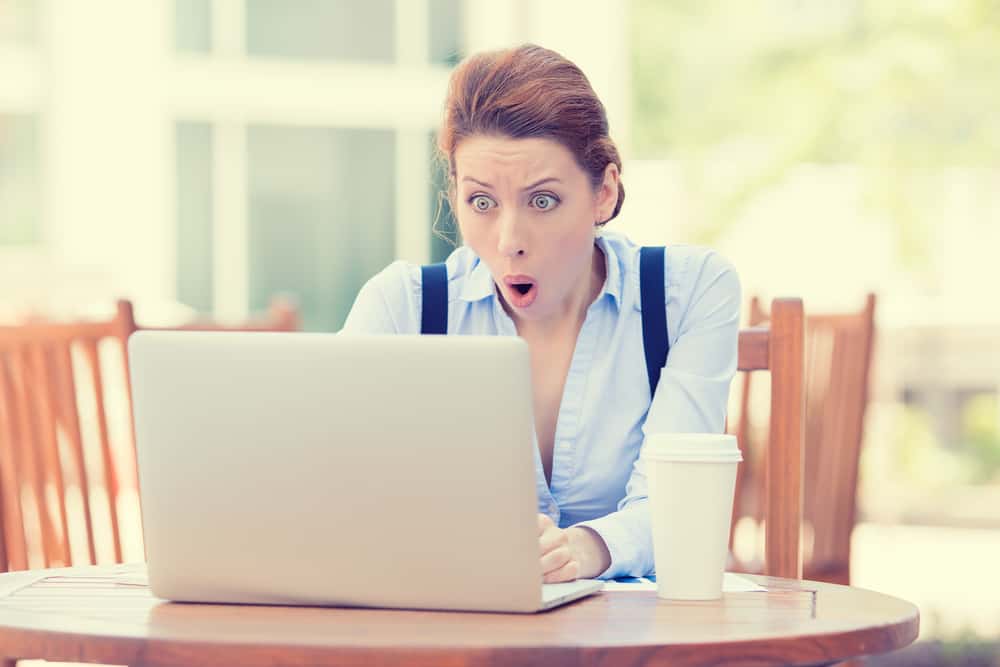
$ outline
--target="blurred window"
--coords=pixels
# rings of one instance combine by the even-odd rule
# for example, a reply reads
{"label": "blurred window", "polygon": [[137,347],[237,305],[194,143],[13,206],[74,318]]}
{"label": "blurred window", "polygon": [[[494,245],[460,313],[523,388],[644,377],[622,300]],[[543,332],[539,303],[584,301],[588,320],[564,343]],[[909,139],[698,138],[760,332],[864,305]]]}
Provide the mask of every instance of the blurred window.
{"label": "blurred window", "polygon": [[177,214],[176,261],[177,299],[203,313],[211,313],[213,309],[213,268],[214,236],[213,231],[212,128],[208,123],[180,122],[175,127],[176,171],[176,208]]}
{"label": "blurred window", "polygon": [[326,0],[246,0],[246,44],[248,55],[313,60],[331,60],[392,63],[395,59],[395,4],[393,0],[340,0],[333,2]]}
{"label": "blurred window", "polygon": [[462,0],[429,0],[429,59],[431,63],[452,66],[458,63],[464,54],[461,41],[462,31]]}
{"label": "blurred window", "polygon": [[248,133],[249,211],[249,287],[251,312],[265,309],[272,294],[288,292],[297,296],[307,330],[334,331],[341,327],[359,289],[365,281],[392,261],[395,251],[395,134],[392,130],[250,126]]}
{"label": "blurred window", "polygon": [[212,0],[174,0],[174,47],[179,52],[208,54],[212,48],[212,23],[211,8]]}
{"label": "blurred window", "polygon": [[0,245],[23,245],[36,243],[41,240],[41,208],[39,140],[38,119],[36,115],[0,113]]}
{"label": "blurred window", "polygon": [[0,44],[20,46],[32,46],[38,43],[38,18],[39,0],[0,0]]}

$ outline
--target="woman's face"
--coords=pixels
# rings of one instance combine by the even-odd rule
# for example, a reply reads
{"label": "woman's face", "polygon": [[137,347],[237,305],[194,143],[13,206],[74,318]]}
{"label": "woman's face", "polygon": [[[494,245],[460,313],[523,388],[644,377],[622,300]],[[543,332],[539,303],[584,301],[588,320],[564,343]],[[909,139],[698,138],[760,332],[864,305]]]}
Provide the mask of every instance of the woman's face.
{"label": "woman's face", "polygon": [[579,167],[570,151],[557,141],[541,138],[514,139],[489,135],[475,135],[461,141],[455,151],[455,194],[454,209],[464,242],[479,256],[489,269],[514,319],[547,320],[571,314],[575,306],[587,307],[595,258],[595,223],[609,219],[618,197],[618,173],[616,165],[608,164],[602,185],[595,191],[586,173]]}

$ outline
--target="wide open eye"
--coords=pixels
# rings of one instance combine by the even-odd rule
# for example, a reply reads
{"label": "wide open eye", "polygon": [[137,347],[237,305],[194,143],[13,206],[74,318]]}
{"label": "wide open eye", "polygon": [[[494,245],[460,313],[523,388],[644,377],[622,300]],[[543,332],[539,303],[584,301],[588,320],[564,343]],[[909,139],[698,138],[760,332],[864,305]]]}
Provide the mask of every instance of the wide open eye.
{"label": "wide open eye", "polygon": [[550,194],[537,194],[532,197],[531,202],[532,207],[542,211],[549,210],[555,207],[560,202],[557,198]]}
{"label": "wide open eye", "polygon": [[472,197],[469,202],[474,209],[479,212],[486,212],[496,205],[494,201],[489,197],[480,194]]}

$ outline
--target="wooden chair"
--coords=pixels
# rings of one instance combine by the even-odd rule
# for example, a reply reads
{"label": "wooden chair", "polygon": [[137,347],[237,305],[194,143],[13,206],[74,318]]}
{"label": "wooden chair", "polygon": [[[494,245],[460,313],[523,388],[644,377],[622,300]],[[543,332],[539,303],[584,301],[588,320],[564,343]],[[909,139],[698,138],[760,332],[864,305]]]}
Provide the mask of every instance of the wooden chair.
{"label": "wooden chair", "polygon": [[[131,302],[119,300],[115,317],[106,321],[70,323],[35,322],[22,325],[0,327],[0,571],[123,561],[122,528],[130,519],[121,515],[123,494],[137,496],[129,380],[126,352],[127,337],[137,329]],[[296,331],[300,323],[296,307],[286,299],[273,299],[267,315],[233,327],[201,320],[174,328],[195,330]],[[138,515],[129,517],[137,527]]]}
{"label": "wooden chair", "polygon": [[[126,345],[128,337],[137,329],[130,301],[118,301],[115,317],[106,321],[67,323],[36,321],[21,325],[0,327],[0,571],[141,560],[143,556]],[[233,327],[200,320],[174,328],[194,330],[290,331],[299,329],[298,309],[288,299],[275,298],[266,316]],[[0,656],[0,667],[13,667],[17,661]]]}
{"label": "wooden chair", "polygon": [[0,327],[0,512],[1,524],[0,571],[98,562],[99,558],[122,562],[122,494],[136,491],[125,347],[128,336],[136,329],[129,304],[122,302],[111,321],[66,324],[42,323]]}
{"label": "wooden chair", "polygon": [[[764,573],[773,577],[802,578],[801,527],[803,504],[803,396],[804,322],[803,305],[801,299],[775,299],[772,303],[772,316],[769,325],[748,328],[739,331],[738,368],[747,378],[754,371],[770,371],[770,438],[764,471],[766,483],[763,499],[763,514],[765,518],[765,553]],[[739,489],[744,463],[738,466],[737,483]]]}
{"label": "wooden chair", "polygon": [[[804,578],[847,584],[850,580],[850,540],[856,517],[857,480],[874,336],[875,295],[869,294],[861,311],[844,314],[811,314],[805,320],[805,341],[804,484],[807,491],[804,500]],[[746,516],[758,521],[766,517],[761,499],[762,477],[760,473],[760,461],[773,443],[764,429],[754,429],[751,381],[748,374],[743,380],[737,433],[746,462],[738,478],[733,524]],[[767,322],[769,315],[762,308],[758,299],[751,300],[749,319],[751,326]],[[745,571],[760,571],[759,563],[749,561],[736,567]]]}
{"label": "wooden chair", "polygon": [[[127,424],[126,430],[112,428],[115,411],[109,409],[109,395],[116,395],[127,407],[129,395],[124,343],[135,328],[130,305],[120,302],[115,317],[108,321],[70,324],[39,323],[0,328],[0,571],[88,563],[95,564],[101,559],[123,560],[121,501],[131,491],[137,511],[137,485],[134,472],[130,410],[118,411],[118,421]],[[1,667],[15,667],[17,660],[0,656]],[[108,351],[117,372],[106,373],[108,355]],[[112,447],[112,433],[128,441]]]}

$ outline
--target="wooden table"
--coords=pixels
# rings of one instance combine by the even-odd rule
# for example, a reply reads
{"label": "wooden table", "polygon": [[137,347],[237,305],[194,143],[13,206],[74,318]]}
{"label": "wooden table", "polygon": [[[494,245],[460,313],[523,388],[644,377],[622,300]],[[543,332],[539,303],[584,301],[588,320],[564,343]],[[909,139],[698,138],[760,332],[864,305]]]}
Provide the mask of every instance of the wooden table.
{"label": "wooden table", "polygon": [[175,604],[153,598],[147,587],[126,582],[145,572],[143,565],[114,565],[0,574],[0,651],[11,657],[151,666],[398,665],[410,666],[523,665],[608,665],[825,664],[858,655],[886,652],[911,644],[918,632],[918,609],[908,602],[865,590],[806,581],[748,577],[770,589],[766,592],[727,593],[720,602],[670,602],[658,599],[653,592],[607,592],[537,615],[286,607]]}

